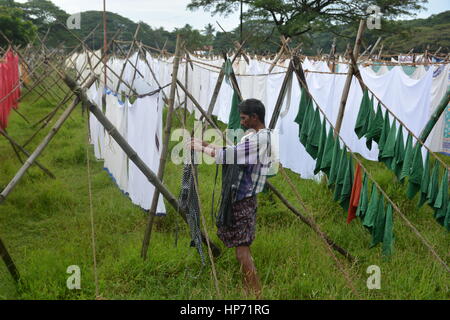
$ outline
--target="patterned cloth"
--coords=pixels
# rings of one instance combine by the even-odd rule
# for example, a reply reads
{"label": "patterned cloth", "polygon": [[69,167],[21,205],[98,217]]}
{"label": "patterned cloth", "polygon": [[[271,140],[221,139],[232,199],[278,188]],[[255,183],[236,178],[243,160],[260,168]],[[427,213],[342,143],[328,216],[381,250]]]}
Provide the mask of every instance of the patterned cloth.
{"label": "patterned cloth", "polygon": [[228,248],[243,246],[250,246],[255,239],[256,225],[256,219],[257,203],[256,196],[252,196],[236,202],[232,204],[232,214],[235,222],[232,226],[228,227],[223,226],[218,228],[217,234],[218,236]]}
{"label": "patterned cloth", "polygon": [[219,149],[216,153],[216,163],[221,164],[231,164],[235,163],[242,166],[239,176],[237,185],[238,187],[235,201],[238,201],[253,196],[263,191],[267,177],[270,173],[273,164],[276,160],[276,155],[272,148],[271,139],[271,131],[268,129],[262,129],[257,132],[253,132],[243,137],[240,143],[235,146],[230,146]]}
{"label": "patterned cloth", "polygon": [[192,169],[192,165],[186,164],[183,169],[183,175],[181,185],[181,192],[179,198],[180,208],[185,212],[188,224],[190,228],[191,238],[191,247],[196,247],[197,250],[201,258],[202,265],[205,265],[205,258],[202,247],[202,237],[200,227],[200,211],[196,188],[195,187],[194,177]]}

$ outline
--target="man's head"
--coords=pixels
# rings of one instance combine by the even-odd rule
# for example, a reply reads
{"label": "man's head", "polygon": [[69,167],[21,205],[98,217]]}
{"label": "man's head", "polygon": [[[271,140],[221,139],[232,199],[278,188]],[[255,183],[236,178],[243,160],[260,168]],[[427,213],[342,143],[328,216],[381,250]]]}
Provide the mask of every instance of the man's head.
{"label": "man's head", "polygon": [[265,127],[265,108],[263,104],[260,100],[254,99],[248,99],[241,102],[238,106],[241,121],[240,122],[242,126],[248,129],[259,129]]}

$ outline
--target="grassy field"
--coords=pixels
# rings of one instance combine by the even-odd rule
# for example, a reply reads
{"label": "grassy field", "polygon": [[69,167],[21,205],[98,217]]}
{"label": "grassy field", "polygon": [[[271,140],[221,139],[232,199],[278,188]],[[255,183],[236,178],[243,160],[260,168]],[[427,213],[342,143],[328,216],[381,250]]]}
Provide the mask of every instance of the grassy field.
{"label": "grassy field", "polygon": [[[358,263],[350,266],[343,258],[338,257],[351,277],[358,294],[353,294],[321,239],[295,216],[271,193],[259,194],[258,201],[257,237],[251,249],[263,286],[263,299],[450,299],[449,275],[407,225],[394,213],[395,252],[390,259],[382,258],[380,246],[369,250],[371,236],[357,220],[347,225],[345,212],[332,199],[332,194],[324,184],[301,179],[295,174],[287,170],[309,210],[323,231],[358,258]],[[39,159],[47,167],[57,176],[55,180],[49,178],[38,167],[32,167],[13,192],[0,207],[0,234],[19,269],[22,280],[17,287],[6,270],[4,263],[0,261],[0,299],[95,299],[95,294],[87,170],[86,115],[82,116],[80,108],[75,111]],[[152,236],[149,257],[145,262],[140,257],[140,250],[146,223],[146,213],[120,192],[103,168],[103,162],[94,161],[93,149],[89,146],[94,214],[95,218],[97,263],[100,295],[106,299],[245,299],[239,270],[233,251],[225,248],[215,234],[216,228],[210,215],[215,166],[199,166],[200,192],[203,212],[207,221],[209,236],[223,249],[222,254],[215,262],[220,293],[216,293],[210,266],[202,267],[196,249],[189,247],[189,230],[179,215],[167,205],[168,217],[158,219]],[[405,187],[397,183],[393,174],[380,164],[366,162],[370,171],[408,218],[432,244],[441,257],[449,264],[450,234],[435,222],[430,207],[416,208],[417,199],[406,200]],[[5,139],[0,138],[0,189],[4,188],[20,167],[18,159]],[[35,96],[29,95],[21,105],[20,111],[34,123],[53,109],[45,102],[33,103]],[[35,130],[16,114],[12,114],[8,133],[22,144]],[[179,195],[182,167],[169,163],[166,169],[165,182],[173,194]],[[76,264],[81,268],[81,290],[72,291],[66,288],[67,267]],[[369,274],[365,272],[370,265],[378,265],[381,269],[381,290],[368,290],[366,283]],[[270,180],[300,211],[301,207],[281,174]],[[27,149],[32,151],[48,131],[41,132]],[[175,128],[181,124],[175,119]]]}

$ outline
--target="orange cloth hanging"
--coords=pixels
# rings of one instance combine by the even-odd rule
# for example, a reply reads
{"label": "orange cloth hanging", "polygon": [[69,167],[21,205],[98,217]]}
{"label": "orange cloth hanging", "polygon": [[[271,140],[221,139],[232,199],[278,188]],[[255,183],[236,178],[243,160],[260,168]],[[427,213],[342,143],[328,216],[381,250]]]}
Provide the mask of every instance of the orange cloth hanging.
{"label": "orange cloth hanging", "polygon": [[348,212],[347,223],[349,223],[356,217],[356,213],[360,198],[361,191],[362,187],[362,178],[361,167],[359,163],[357,163],[356,168],[355,174],[354,181],[352,188],[351,196],[349,206]]}

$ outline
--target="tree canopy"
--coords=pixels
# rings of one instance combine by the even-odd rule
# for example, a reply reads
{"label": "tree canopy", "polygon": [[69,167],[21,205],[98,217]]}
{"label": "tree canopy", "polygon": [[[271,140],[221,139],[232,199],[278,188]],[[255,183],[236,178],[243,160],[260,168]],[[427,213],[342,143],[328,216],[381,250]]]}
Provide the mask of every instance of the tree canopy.
{"label": "tree canopy", "polygon": [[246,5],[247,10],[244,14],[244,18],[248,20],[258,20],[269,21],[273,23],[281,34],[288,37],[298,36],[310,32],[321,31],[332,28],[337,24],[348,23],[354,22],[368,15],[367,10],[368,6],[373,5],[379,6],[384,18],[391,18],[403,15],[410,15],[416,11],[424,8],[423,5],[429,1],[425,0],[361,0],[357,1],[351,0],[191,0],[187,7],[191,10],[203,9],[212,12],[212,14],[220,14],[227,15],[238,10],[241,2]]}
{"label": "tree canopy", "polygon": [[[36,32],[36,28],[31,21],[26,20],[25,14],[22,9],[15,8],[11,6],[4,6],[0,2],[0,29],[10,40],[14,40],[15,44],[23,45],[29,43],[33,38]],[[8,44],[7,40],[0,36],[0,47],[6,47]]]}

